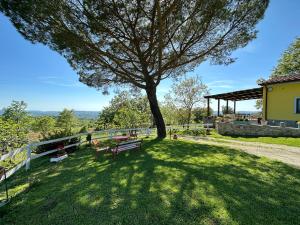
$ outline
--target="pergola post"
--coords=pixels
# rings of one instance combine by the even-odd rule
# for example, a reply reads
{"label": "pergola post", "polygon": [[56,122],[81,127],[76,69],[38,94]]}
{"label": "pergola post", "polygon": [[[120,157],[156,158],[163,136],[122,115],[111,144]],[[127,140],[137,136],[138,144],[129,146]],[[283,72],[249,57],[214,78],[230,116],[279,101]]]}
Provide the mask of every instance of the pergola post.
{"label": "pergola post", "polygon": [[234,114],[236,114],[236,101],[234,99]]}
{"label": "pergola post", "polygon": [[[224,114],[228,114],[229,112],[229,101],[233,101],[234,103],[234,115],[236,112],[236,101],[247,100],[254,99],[258,99],[263,98],[263,87],[259,87],[261,88],[256,88],[238,91],[225,93],[222,94],[210,95],[205,96],[208,102],[208,110],[207,114],[209,115],[209,103],[210,99],[214,99],[218,100],[218,116],[220,116],[220,100],[222,100],[226,101],[225,111]],[[267,102],[265,102],[265,106],[264,108],[268,107],[267,106]],[[267,117],[267,111],[265,111],[265,117]],[[267,100],[267,95],[265,99]]]}
{"label": "pergola post", "polygon": [[229,102],[230,101],[226,100],[226,114],[230,113],[229,112]]}
{"label": "pergola post", "polygon": [[211,116],[209,115],[210,107],[210,98],[207,98],[207,117]]}
{"label": "pergola post", "polygon": [[218,113],[217,114],[219,118],[220,115],[220,99],[218,99]]}

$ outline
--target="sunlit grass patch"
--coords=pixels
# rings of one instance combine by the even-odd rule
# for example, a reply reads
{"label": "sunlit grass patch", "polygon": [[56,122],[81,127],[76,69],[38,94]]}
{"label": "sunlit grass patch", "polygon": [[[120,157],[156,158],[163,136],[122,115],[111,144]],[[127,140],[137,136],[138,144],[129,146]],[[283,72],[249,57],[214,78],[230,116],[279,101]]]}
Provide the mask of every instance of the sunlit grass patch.
{"label": "sunlit grass patch", "polygon": [[300,171],[283,164],[254,156],[236,150],[184,141],[162,140],[148,140],[143,143],[143,151],[134,150],[118,155],[117,160],[112,160],[111,154],[103,154],[95,161],[93,149],[84,146],[65,160],[56,164],[50,164],[47,157],[33,161],[30,172],[21,171],[9,179],[10,194],[15,196],[6,208],[1,209],[0,224],[50,224],[134,224],[138,225],[149,224],[250,224],[297,224],[300,220]]}

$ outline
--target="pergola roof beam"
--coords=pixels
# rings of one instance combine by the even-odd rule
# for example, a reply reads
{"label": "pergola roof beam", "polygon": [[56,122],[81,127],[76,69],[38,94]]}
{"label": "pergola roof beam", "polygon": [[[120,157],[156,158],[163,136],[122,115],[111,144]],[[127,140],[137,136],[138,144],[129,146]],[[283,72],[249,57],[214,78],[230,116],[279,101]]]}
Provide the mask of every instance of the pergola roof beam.
{"label": "pergola roof beam", "polygon": [[237,101],[255,99],[259,99],[263,97],[263,88],[261,87],[262,88],[257,88],[245,90],[238,91],[226,93],[220,94],[204,96],[209,99],[211,98],[213,99],[228,100]]}

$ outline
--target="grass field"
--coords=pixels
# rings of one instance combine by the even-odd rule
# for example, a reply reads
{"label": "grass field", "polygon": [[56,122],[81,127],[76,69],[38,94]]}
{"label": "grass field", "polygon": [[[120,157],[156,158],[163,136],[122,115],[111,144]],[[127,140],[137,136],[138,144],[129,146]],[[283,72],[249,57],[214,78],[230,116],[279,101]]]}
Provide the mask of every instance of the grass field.
{"label": "grass field", "polygon": [[119,155],[114,162],[110,155],[102,154],[99,159],[95,160],[93,150],[87,147],[83,147],[61,163],[51,165],[46,157],[32,162],[32,169],[28,172],[23,171],[10,178],[9,183],[11,191],[15,196],[7,207],[0,209],[0,224],[4,225],[16,224],[29,225],[43,224],[56,225],[99,224],[103,225],[114,224],[130,225],[195,224],[217,225],[222,224],[240,224],[295,225],[300,224],[300,171],[284,164],[257,157],[241,152],[225,148],[208,146],[185,141],[157,140],[148,140],[143,145],[143,151],[133,151]]}
{"label": "grass field", "polygon": [[244,137],[228,136],[224,136],[219,134],[214,131],[212,131],[211,135],[207,136],[221,139],[234,140],[252,142],[259,142],[269,144],[275,144],[291,146],[296,147],[300,147],[300,138],[286,137]]}

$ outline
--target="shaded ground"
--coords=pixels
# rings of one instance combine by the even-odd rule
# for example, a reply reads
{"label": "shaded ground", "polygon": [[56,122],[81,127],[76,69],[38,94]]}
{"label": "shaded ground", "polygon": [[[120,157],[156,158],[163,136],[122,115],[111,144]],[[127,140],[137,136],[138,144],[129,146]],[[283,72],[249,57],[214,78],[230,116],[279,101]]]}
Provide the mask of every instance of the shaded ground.
{"label": "shaded ground", "polygon": [[249,142],[234,140],[216,138],[206,137],[196,138],[198,137],[185,137],[185,139],[194,140],[202,144],[212,145],[217,146],[223,146],[239,150],[241,150],[250,154],[254,154],[254,155],[267,157],[271,159],[280,161],[300,169],[300,147],[292,147],[284,145],[270,144],[261,143],[257,142]]}
{"label": "shaded ground", "polygon": [[[47,158],[32,162],[33,167],[28,173],[22,172],[11,178],[9,183],[10,189],[20,192],[7,207],[0,211],[0,224],[31,224],[85,224],[122,224],[135,225],[153,224],[157,225],[166,224],[205,224],[209,225],[226,224],[266,224],[270,225],[275,224],[295,225],[300,224],[300,174],[298,170],[279,162],[272,161],[227,148],[200,144],[193,142],[163,140],[165,141],[152,141],[145,142],[142,152],[135,151],[119,155],[116,161],[111,161],[111,155],[102,155],[96,162],[92,149],[84,148],[59,164],[49,164]],[[32,185],[28,188],[28,177]]]}

